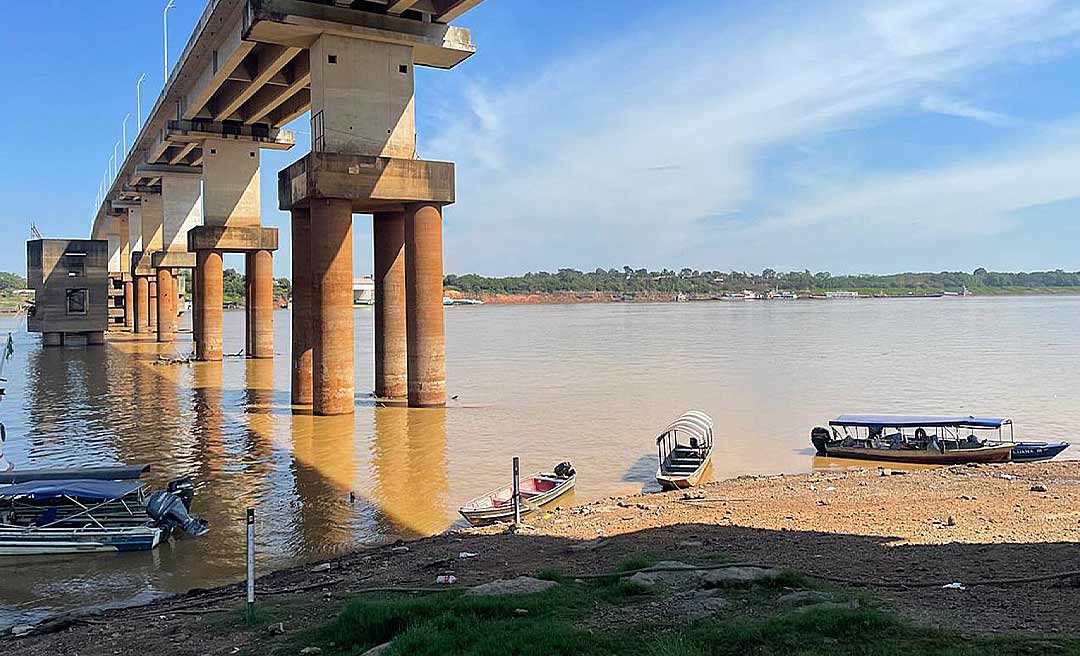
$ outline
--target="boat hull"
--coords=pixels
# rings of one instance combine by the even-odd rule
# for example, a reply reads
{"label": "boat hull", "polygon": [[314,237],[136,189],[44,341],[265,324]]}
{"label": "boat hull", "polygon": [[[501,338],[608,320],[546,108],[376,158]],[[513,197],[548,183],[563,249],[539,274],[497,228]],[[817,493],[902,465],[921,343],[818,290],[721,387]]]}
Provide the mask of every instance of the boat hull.
{"label": "boat hull", "polygon": [[1013,447],[1009,445],[993,446],[974,449],[959,449],[942,452],[929,450],[883,449],[835,446],[825,444],[823,456],[864,460],[898,462],[912,464],[939,464],[943,465],[973,463],[996,463],[1009,461]]}
{"label": "boat hull", "polygon": [[703,478],[711,463],[711,458],[712,454],[711,450],[702,461],[701,465],[691,473],[684,475],[664,474],[662,470],[662,466],[657,469],[656,476],[656,480],[663,490],[674,490],[690,488],[699,484]]}
{"label": "boat hull", "polygon": [[1063,442],[1055,443],[1018,443],[1012,446],[1011,459],[1015,462],[1033,462],[1049,460],[1055,457],[1069,447],[1071,443]]}
{"label": "boat hull", "polygon": [[8,529],[0,530],[0,556],[73,554],[109,552],[148,551],[158,547],[163,536],[163,529],[155,527],[143,526],[120,529],[69,530],[59,529]]}
{"label": "boat hull", "polygon": [[[512,521],[514,517],[511,486],[506,486],[474,499],[459,509],[459,514],[473,526],[482,526],[502,522]],[[573,489],[576,483],[576,475],[565,478],[557,479],[553,477],[546,479],[556,481],[555,487],[522,500],[520,512],[523,517],[559,499]],[[485,505],[489,499],[499,499],[498,505]],[[541,475],[535,475],[525,481],[541,477]]]}

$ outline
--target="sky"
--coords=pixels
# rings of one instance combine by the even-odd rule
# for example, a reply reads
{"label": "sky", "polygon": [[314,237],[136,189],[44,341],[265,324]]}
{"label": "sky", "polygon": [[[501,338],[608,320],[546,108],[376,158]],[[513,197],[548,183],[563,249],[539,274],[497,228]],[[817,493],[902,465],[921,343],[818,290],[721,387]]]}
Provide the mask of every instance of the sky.
{"label": "sky", "polygon": [[[415,82],[419,155],[457,164],[457,203],[444,209],[444,258],[446,273],[500,275],[573,267],[727,270],[825,270],[836,274],[908,271],[1080,269],[1080,4],[1047,0],[953,0],[770,2],[703,0],[488,0],[456,22],[471,29],[478,53],[453,70],[418,69]],[[0,144],[0,219],[11,237],[0,242],[0,270],[25,272],[25,240],[32,221],[46,237],[86,237],[95,193],[127,114],[136,112],[135,80],[144,72],[143,112],[161,91],[163,72],[162,0],[40,1],[8,6],[0,32],[5,132]],[[276,208],[276,172],[305,154],[310,139],[305,115],[296,120],[297,148],[262,154],[262,219],[282,232],[274,272],[289,275],[289,217]],[[169,16],[170,59],[177,59],[206,3],[202,0],[177,0]],[[371,217],[354,216],[354,261],[357,275],[371,273]],[[238,256],[225,265],[243,267]]]}

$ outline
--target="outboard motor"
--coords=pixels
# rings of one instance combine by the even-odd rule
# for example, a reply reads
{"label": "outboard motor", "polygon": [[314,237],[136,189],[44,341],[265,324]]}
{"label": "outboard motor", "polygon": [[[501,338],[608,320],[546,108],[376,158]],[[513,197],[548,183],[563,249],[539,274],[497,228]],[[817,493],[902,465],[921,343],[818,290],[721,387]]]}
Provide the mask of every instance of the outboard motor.
{"label": "outboard motor", "polygon": [[817,451],[817,455],[827,455],[827,443],[830,441],[831,433],[829,429],[824,427],[819,427],[812,428],[811,435],[811,442]]}
{"label": "outboard motor", "polygon": [[576,472],[571,463],[567,461],[558,464],[554,469],[555,475],[561,478],[570,478],[576,475]]}
{"label": "outboard motor", "polygon": [[171,480],[167,486],[167,491],[174,494],[180,498],[187,510],[190,510],[195,492],[194,484],[190,477],[185,477]]}
{"label": "outboard motor", "polygon": [[180,495],[171,491],[157,491],[150,495],[146,505],[146,513],[160,525],[173,529],[179,528],[195,537],[203,535],[209,531],[207,522],[199,518],[190,515],[185,503]]}

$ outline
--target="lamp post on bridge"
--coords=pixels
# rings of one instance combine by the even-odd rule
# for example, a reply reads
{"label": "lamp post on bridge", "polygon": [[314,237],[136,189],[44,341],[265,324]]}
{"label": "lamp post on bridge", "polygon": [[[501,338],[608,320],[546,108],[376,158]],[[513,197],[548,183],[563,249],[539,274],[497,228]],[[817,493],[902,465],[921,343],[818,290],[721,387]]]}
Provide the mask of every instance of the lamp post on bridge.
{"label": "lamp post on bridge", "polygon": [[140,86],[146,77],[146,73],[142,73],[138,79],[136,85],[137,109],[137,117],[136,132],[141,131],[142,122],[141,113],[141,93]]}
{"label": "lamp post on bridge", "polygon": [[123,152],[126,156],[128,150],[126,138],[126,124],[131,117],[130,111],[125,116],[122,122],[122,128]]}
{"label": "lamp post on bridge", "polygon": [[175,7],[173,0],[168,0],[168,2],[164,9],[163,14],[164,48],[164,69],[163,88],[166,86],[169,78],[168,42],[168,30],[167,13],[170,9]]}
{"label": "lamp post on bridge", "polygon": [[112,160],[113,164],[113,180],[117,178],[119,163],[118,156],[118,152],[120,145],[119,141],[114,144],[114,148]]}

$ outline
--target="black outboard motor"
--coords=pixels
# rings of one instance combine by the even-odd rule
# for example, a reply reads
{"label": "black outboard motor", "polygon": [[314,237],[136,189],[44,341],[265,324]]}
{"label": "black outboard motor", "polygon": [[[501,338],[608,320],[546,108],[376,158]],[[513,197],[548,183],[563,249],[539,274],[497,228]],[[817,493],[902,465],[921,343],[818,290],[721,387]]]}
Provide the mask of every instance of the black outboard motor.
{"label": "black outboard motor", "polygon": [[146,505],[146,513],[159,524],[172,530],[179,528],[190,535],[197,537],[203,535],[209,531],[208,524],[204,520],[190,515],[185,503],[180,495],[171,491],[157,491],[150,495]]}
{"label": "black outboard motor", "polygon": [[817,451],[817,455],[827,456],[827,444],[831,438],[831,434],[830,429],[818,426],[811,430],[811,442]]}
{"label": "black outboard motor", "polygon": [[190,510],[195,492],[194,484],[190,477],[185,477],[171,480],[167,486],[167,491],[174,494],[180,498],[187,510]]}
{"label": "black outboard motor", "polygon": [[576,475],[576,472],[571,463],[567,461],[558,464],[554,469],[555,475],[561,478],[570,478]]}

